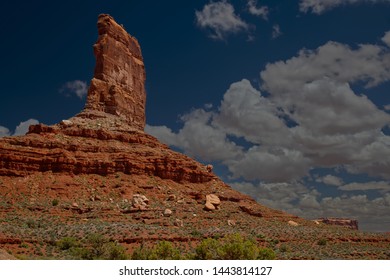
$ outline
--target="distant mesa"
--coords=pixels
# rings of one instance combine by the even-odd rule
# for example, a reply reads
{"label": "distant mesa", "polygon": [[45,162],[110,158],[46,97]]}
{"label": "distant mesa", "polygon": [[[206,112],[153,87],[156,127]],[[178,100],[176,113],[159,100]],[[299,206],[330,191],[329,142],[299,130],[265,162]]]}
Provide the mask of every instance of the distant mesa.
{"label": "distant mesa", "polygon": [[330,225],[334,225],[346,227],[351,229],[358,230],[358,221],[354,219],[340,218],[320,218],[313,221],[319,222]]}

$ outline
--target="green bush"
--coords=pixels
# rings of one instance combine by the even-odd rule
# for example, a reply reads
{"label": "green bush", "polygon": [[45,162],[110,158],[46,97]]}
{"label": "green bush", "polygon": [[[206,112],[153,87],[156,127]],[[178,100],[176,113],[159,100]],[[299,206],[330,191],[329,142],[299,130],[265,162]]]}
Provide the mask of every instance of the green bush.
{"label": "green bush", "polygon": [[146,246],[142,243],[139,247],[134,250],[131,256],[131,259],[136,260],[147,260],[151,250],[150,248],[144,247]]}
{"label": "green bush", "polygon": [[63,250],[67,250],[73,247],[77,247],[80,245],[74,237],[65,237],[61,239],[56,243],[56,244],[59,249]]}
{"label": "green bush", "polygon": [[221,258],[227,260],[257,259],[258,251],[259,250],[256,243],[252,240],[244,239],[242,235],[238,234],[229,235],[224,237],[221,241]]}
{"label": "green bush", "polygon": [[161,241],[151,248],[145,247],[143,243],[141,246],[135,250],[134,251],[132,255],[132,259],[137,260],[177,260],[182,259],[180,250],[174,247],[172,243],[168,241]]}
{"label": "green bush", "polygon": [[74,258],[78,259],[91,260],[119,260],[128,259],[128,255],[127,255],[124,247],[114,241],[110,241],[103,236],[98,234],[90,234],[86,239],[85,243],[78,242],[75,238],[71,237],[67,237],[63,238],[57,242],[57,246],[62,250],[68,250],[70,255]]}
{"label": "green bush", "polygon": [[239,234],[234,234],[232,235],[228,235],[222,238],[217,240],[209,238],[204,240],[197,246],[195,250],[195,254],[194,258],[201,260],[213,259],[226,260],[243,260],[266,259],[275,259],[275,254],[273,250],[268,248],[259,248],[254,240],[245,238]]}
{"label": "green bush", "polygon": [[202,260],[219,259],[219,247],[220,243],[216,240],[211,238],[207,238],[202,241],[195,249],[195,254],[194,258],[198,260]]}
{"label": "green bush", "polygon": [[281,245],[279,249],[281,251],[279,252],[285,253],[286,252],[290,252],[290,248],[285,244]]}
{"label": "green bush", "polygon": [[39,227],[35,220],[31,219],[28,219],[26,222],[27,227],[32,229],[37,228]]}
{"label": "green bush", "polygon": [[52,206],[57,206],[59,204],[59,200],[57,199],[53,199],[52,202]]}
{"label": "green bush", "polygon": [[272,260],[276,259],[276,255],[274,251],[270,248],[259,248],[257,259],[260,260]]}
{"label": "green bush", "polygon": [[319,241],[318,239],[317,245],[324,246],[327,244],[327,240],[325,239],[320,239]]}
{"label": "green bush", "polygon": [[153,246],[147,246],[142,244],[133,251],[131,258],[135,260],[174,260],[185,259],[208,260],[254,260],[258,259],[263,260],[271,260],[276,258],[275,252],[269,248],[262,248],[258,247],[256,241],[250,238],[246,238],[239,234],[232,234],[218,239],[214,238],[208,238],[201,241],[199,245],[195,247],[193,251],[183,253],[170,242],[166,241],[162,241]]}

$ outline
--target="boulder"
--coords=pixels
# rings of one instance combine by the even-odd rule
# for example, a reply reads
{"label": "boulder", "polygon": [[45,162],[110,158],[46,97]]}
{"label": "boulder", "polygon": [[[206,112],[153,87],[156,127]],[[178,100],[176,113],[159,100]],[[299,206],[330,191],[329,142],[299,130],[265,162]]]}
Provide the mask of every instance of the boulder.
{"label": "boulder", "polygon": [[215,210],[216,208],[211,202],[207,201],[206,202],[204,208],[205,210],[210,211]]}
{"label": "boulder", "polygon": [[134,194],[132,198],[132,206],[136,208],[145,209],[147,206],[149,202],[149,200],[146,196],[139,194]]}
{"label": "boulder", "polygon": [[212,204],[216,206],[220,205],[221,202],[218,196],[214,194],[210,194],[206,195],[206,201],[208,201]]}
{"label": "boulder", "polygon": [[174,223],[175,226],[179,227],[183,227],[184,225],[183,221],[179,219],[176,219]]}
{"label": "boulder", "polygon": [[289,220],[291,221],[288,221],[288,223],[290,226],[297,227],[299,224],[297,222],[293,221]]}
{"label": "boulder", "polygon": [[216,210],[221,203],[221,202],[218,196],[214,194],[210,194],[206,195],[206,200],[204,209],[208,211]]}
{"label": "boulder", "polygon": [[166,217],[168,217],[172,215],[172,210],[169,209],[165,209],[163,215]]}

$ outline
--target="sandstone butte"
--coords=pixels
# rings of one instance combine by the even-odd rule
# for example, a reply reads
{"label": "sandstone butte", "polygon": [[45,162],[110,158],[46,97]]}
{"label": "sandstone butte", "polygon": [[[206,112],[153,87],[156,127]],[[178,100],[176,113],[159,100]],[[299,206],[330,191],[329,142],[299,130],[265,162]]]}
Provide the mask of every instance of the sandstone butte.
{"label": "sandstone butte", "polygon": [[[306,220],[259,204],[252,198],[232,189],[212,173],[212,169],[180,153],[176,152],[144,132],[146,95],[145,88],[145,69],[139,43],[108,15],[103,14],[98,17],[98,39],[94,47],[96,62],[94,75],[89,88],[85,109],[77,115],[53,125],[32,125],[25,136],[5,137],[0,139],[0,249],[16,256],[62,258],[63,254],[54,246],[59,239],[66,237],[82,238],[90,233],[100,233],[122,244],[130,252],[141,243],[153,243],[159,240],[167,240],[190,247],[205,238],[237,232],[255,237],[261,246],[272,247],[280,258],[386,258],[390,242],[389,236],[362,233],[348,229]],[[348,251],[334,255],[320,253],[316,244],[319,238],[324,238],[340,247],[353,248],[358,255]],[[283,250],[283,244],[287,244],[289,249]]]}

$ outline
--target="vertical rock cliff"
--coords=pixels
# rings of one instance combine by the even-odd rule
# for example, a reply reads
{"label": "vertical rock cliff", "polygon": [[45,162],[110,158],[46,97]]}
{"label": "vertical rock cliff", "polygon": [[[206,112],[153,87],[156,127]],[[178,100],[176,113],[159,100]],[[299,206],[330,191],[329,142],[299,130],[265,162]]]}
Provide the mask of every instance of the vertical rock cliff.
{"label": "vertical rock cliff", "polygon": [[137,40],[126,32],[123,27],[116,23],[112,17],[103,13],[98,19],[98,39],[94,47],[94,52],[96,59],[96,64],[93,78],[90,84],[86,105],[86,109],[101,111],[117,116],[125,120],[133,127],[138,129],[143,130],[145,125],[145,105],[146,101],[145,84],[145,70],[140,46]]}

